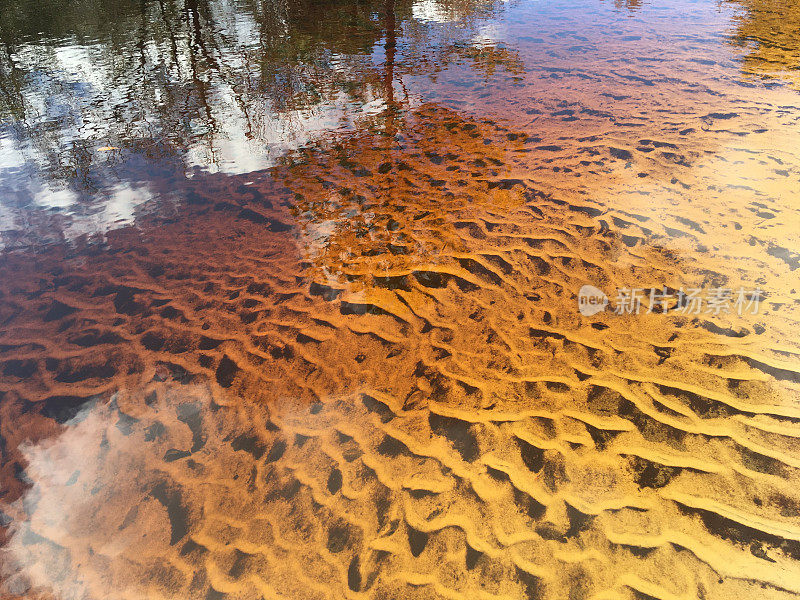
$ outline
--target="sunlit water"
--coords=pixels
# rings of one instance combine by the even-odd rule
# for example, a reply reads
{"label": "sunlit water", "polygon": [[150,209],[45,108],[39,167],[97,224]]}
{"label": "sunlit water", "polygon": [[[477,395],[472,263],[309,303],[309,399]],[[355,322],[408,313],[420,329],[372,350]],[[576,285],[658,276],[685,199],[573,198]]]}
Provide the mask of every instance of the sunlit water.
{"label": "sunlit water", "polygon": [[[0,12],[0,586],[0,597],[62,600],[388,598],[696,599],[785,598],[800,595],[800,10],[794,2],[436,1],[404,2],[106,1],[37,3],[14,0]],[[585,285],[600,304],[578,304]],[[702,306],[679,294],[696,290]]]}

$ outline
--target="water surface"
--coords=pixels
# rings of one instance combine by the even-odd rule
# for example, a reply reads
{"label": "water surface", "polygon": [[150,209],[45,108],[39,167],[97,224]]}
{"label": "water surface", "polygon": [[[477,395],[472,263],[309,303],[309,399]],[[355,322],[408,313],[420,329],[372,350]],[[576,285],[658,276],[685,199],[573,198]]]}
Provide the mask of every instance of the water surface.
{"label": "water surface", "polygon": [[[795,2],[423,1],[415,2],[101,1],[37,3],[13,0],[0,16],[0,596],[14,598],[90,599],[347,598],[789,598],[800,594],[800,277],[800,8]],[[609,295],[610,306],[592,316],[579,312],[579,290],[588,284]],[[731,292],[728,303],[691,310],[679,291]],[[636,289],[644,300],[642,311],[625,311],[620,290]],[[647,308],[657,291],[670,297],[665,307]],[[747,310],[737,310],[737,291],[746,291]]]}

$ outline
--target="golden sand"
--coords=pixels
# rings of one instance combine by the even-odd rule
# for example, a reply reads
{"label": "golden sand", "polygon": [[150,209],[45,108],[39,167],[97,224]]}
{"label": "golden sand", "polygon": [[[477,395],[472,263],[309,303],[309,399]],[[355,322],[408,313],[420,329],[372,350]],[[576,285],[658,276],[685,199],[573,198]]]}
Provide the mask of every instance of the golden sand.
{"label": "golden sand", "polygon": [[[0,268],[0,452],[3,597],[39,599],[428,599],[762,599],[800,596],[800,253],[800,106],[792,89],[749,87],[690,64],[678,79],[658,71],[564,72],[559,83],[521,74],[504,53],[490,76],[504,91],[488,110],[467,102],[473,92],[452,87],[441,99],[405,111],[389,110],[354,133],[336,135],[290,155],[280,167],[241,176],[199,175],[181,184],[181,200],[140,211],[135,226],[23,253],[52,222],[9,237]],[[618,288],[759,288],[765,295],[758,314],[601,313],[587,318],[578,313],[578,290],[589,283],[614,298]],[[488,54],[466,52],[466,60],[483,61]]]}
{"label": "golden sand", "polygon": [[[599,140],[585,143],[594,166],[580,171],[584,187],[605,180],[594,196],[569,197],[542,167],[551,160],[525,130],[464,118],[437,106],[423,106],[397,125],[397,136],[366,132],[323,150],[303,152],[284,167],[253,177],[210,176],[190,183],[187,203],[140,217],[136,227],[111,232],[103,247],[64,247],[36,257],[9,255],[4,263],[2,436],[13,458],[2,466],[12,492],[3,511],[12,518],[4,558],[12,573],[5,587],[26,597],[91,598],[543,597],[779,598],[800,592],[798,369],[795,232],[763,225],[768,210],[782,223],[798,222],[792,195],[773,196],[757,209],[730,179],[717,195],[702,183],[718,169],[688,168],[673,191],[674,204],[627,201],[627,172],[652,165],[653,156],[625,143],[632,157],[614,158]],[[577,313],[576,291],[587,282],[609,291],[622,287],[739,286],[765,289],[767,298],[759,315],[602,314],[588,318]],[[758,158],[741,155],[740,177],[766,168]]]}

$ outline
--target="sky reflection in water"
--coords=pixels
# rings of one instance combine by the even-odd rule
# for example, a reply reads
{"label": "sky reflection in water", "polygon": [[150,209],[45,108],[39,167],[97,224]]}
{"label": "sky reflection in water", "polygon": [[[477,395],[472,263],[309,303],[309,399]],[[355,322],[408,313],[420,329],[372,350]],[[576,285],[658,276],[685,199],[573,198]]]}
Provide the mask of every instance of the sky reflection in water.
{"label": "sky reflection in water", "polygon": [[[796,53],[783,35],[797,12],[792,5],[766,8],[756,3],[647,3],[429,2],[390,4],[391,22],[382,2],[351,7],[347,4],[215,2],[107,3],[88,21],[81,5],[55,3],[44,10],[19,3],[4,15],[3,30],[0,177],[4,230],[33,210],[48,208],[84,222],[76,231],[107,228],[131,220],[135,207],[152,197],[145,184],[156,178],[182,177],[198,169],[242,174],[269,167],[287,153],[332,132],[348,130],[384,115],[388,103],[406,110],[430,100],[454,100],[459,109],[485,114],[501,109],[509,86],[521,86],[534,106],[537,100],[535,81],[540,79],[567,99],[584,92],[559,82],[558,72],[573,76],[613,77],[614,69],[634,69],[641,81],[690,65],[715,78],[744,78],[738,71],[790,75],[797,67]],[[612,94],[622,94],[638,80],[617,78],[606,82]],[[390,35],[392,52],[385,51]]]}
{"label": "sky reflection in water", "polygon": [[[496,598],[785,598],[800,595],[800,409],[800,280],[800,135],[798,6],[794,2],[426,1],[416,2],[101,1],[36,3],[17,0],[0,14],[0,594],[17,598]],[[759,314],[579,314],[576,293],[588,283],[615,297],[616,289],[759,288],[765,297]]]}

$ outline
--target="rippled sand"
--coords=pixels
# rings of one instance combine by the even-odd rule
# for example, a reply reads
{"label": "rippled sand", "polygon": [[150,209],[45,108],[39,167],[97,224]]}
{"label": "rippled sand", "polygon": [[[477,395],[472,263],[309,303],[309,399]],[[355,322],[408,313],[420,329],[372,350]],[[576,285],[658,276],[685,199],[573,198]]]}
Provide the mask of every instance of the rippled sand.
{"label": "rippled sand", "polygon": [[[800,150],[795,146],[800,109],[793,89],[734,80],[726,66],[687,61],[679,73],[658,66],[520,72],[504,53],[489,83],[444,70],[464,85],[439,87],[442,97],[300,150],[274,169],[239,176],[207,175],[162,185],[170,199],[138,213],[134,227],[25,252],[53,224],[47,221],[6,238],[10,248],[0,262],[0,405],[2,593],[11,598],[243,598],[587,598],[785,598],[800,595],[800,319],[798,308]],[[617,288],[760,288],[766,296],[758,315],[578,314],[577,293],[587,283],[614,295]],[[714,62],[700,37],[671,52]],[[474,91],[493,92],[498,100],[476,109]],[[497,62],[497,56],[467,52],[464,60]],[[516,49],[528,57],[541,42],[532,38]]]}

